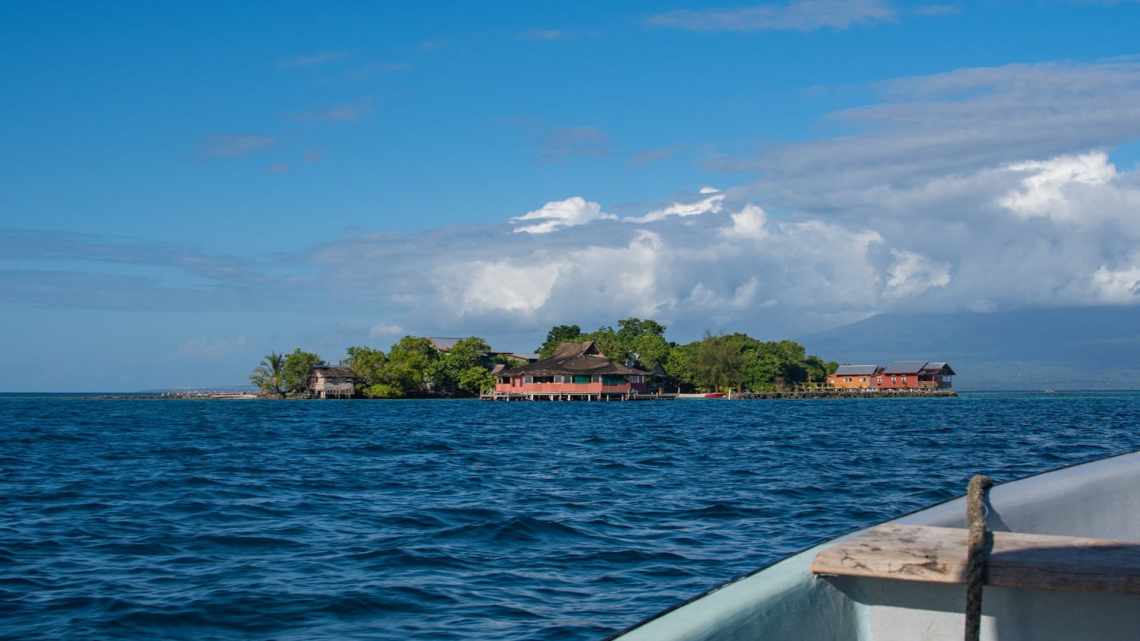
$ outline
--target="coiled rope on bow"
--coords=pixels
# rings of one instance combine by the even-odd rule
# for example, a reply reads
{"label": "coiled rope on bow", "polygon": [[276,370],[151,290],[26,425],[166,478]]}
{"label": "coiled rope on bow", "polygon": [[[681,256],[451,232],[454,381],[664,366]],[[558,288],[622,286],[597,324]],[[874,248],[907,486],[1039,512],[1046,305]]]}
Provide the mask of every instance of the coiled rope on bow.
{"label": "coiled rope on bow", "polygon": [[965,641],[979,641],[982,604],[982,593],[986,578],[986,567],[992,544],[992,534],[986,527],[985,493],[993,484],[992,478],[984,475],[975,475],[970,479],[966,500],[966,512],[968,528],[965,619]]}

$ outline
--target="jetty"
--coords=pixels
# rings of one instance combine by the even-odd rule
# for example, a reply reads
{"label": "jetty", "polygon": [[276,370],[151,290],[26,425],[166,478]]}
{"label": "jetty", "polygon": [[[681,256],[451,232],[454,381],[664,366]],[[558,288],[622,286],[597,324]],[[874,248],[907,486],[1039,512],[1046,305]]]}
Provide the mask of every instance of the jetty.
{"label": "jetty", "polygon": [[803,386],[787,389],[769,391],[732,393],[724,397],[733,400],[764,399],[862,399],[885,398],[944,398],[957,397],[958,393],[952,389],[935,389],[925,388],[903,389],[877,389],[871,388],[855,389],[820,386],[813,387]]}

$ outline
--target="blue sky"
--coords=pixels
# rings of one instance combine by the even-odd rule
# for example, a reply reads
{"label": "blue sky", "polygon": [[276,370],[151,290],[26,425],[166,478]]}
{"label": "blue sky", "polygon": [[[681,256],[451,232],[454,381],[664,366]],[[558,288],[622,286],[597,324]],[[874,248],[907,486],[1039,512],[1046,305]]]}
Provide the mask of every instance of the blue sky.
{"label": "blue sky", "polygon": [[[1133,304],[1140,286],[1137,180],[1140,4],[1124,2],[929,3],[799,0],[758,3],[407,4],[146,5],[5,4],[0,11],[6,154],[0,155],[0,311],[10,320],[4,350],[32,366],[0,390],[116,389],[241,383],[262,352],[300,345],[334,360],[352,343],[385,346],[401,334],[485,335],[504,349],[531,349],[552,322],[571,321],[590,327],[635,313],[667,320],[677,340],[734,328],[765,336],[801,335],[886,311],[1000,309],[1030,305]],[[107,364],[103,375],[57,368],[69,353]]]}

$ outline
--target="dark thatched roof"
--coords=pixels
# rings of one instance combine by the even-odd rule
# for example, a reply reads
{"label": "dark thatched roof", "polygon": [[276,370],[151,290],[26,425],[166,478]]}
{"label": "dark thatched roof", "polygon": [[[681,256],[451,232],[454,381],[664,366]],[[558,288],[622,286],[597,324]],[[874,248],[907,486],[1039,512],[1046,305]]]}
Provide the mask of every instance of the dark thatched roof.
{"label": "dark thatched roof", "polygon": [[313,376],[319,373],[327,378],[355,378],[355,374],[351,368],[339,366],[315,366],[309,371],[309,376]]}
{"label": "dark thatched roof", "polygon": [[647,375],[648,372],[612,362],[601,353],[593,341],[562,343],[551,357],[504,371],[498,374],[504,376],[529,375],[545,376],[555,375]]}

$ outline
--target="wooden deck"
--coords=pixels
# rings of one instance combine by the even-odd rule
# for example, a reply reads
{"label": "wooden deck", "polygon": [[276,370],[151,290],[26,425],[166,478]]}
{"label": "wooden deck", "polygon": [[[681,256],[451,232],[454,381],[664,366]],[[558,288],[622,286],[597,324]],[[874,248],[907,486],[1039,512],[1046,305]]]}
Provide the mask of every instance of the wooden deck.
{"label": "wooden deck", "polygon": [[[986,585],[1034,590],[1092,592],[1109,592],[1140,594],[1140,543],[1075,537],[1003,532],[993,532],[993,549],[988,560]],[[825,549],[816,556],[811,569],[815,574],[864,577],[918,582],[963,584],[966,572],[967,529],[921,526],[881,525]]]}
{"label": "wooden deck", "polygon": [[585,392],[562,392],[554,393],[532,392],[493,392],[480,395],[481,400],[500,401],[567,401],[592,402],[656,401],[674,400],[677,394],[649,394],[627,393]]}
{"label": "wooden deck", "polygon": [[735,393],[726,397],[734,400],[743,399],[816,399],[841,398],[845,399],[872,398],[946,398],[957,397],[958,393],[951,389],[926,389],[922,388],[906,389],[852,389],[821,387],[808,387],[766,392],[755,392]]}

